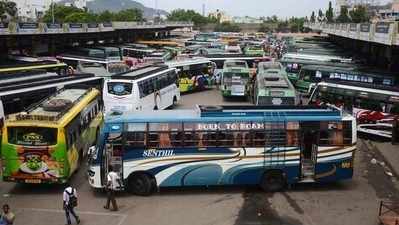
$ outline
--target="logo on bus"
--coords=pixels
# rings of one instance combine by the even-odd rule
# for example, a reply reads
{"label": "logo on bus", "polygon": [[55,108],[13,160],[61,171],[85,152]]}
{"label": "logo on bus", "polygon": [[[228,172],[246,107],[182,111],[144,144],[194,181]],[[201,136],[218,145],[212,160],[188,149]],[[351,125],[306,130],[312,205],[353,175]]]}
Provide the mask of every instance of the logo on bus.
{"label": "logo on bus", "polygon": [[23,141],[28,142],[37,142],[43,140],[43,136],[39,134],[35,133],[29,133],[24,135],[23,136]]}
{"label": "logo on bus", "polygon": [[145,150],[143,153],[143,157],[148,158],[165,157],[173,156],[175,155],[174,150],[160,150],[153,149],[149,150]]}

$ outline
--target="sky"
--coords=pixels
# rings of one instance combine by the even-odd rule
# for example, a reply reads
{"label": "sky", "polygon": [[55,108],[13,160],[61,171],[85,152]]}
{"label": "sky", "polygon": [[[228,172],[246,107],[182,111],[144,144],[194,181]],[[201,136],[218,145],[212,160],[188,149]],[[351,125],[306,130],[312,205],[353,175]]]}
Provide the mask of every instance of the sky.
{"label": "sky", "polygon": [[[193,9],[202,14],[202,4],[205,4],[205,10],[206,14],[217,9],[224,11],[233,16],[251,16],[255,17],[276,15],[281,18],[285,18],[293,16],[299,17],[304,16],[310,16],[313,10],[317,12],[320,8],[324,11],[327,9],[329,0],[135,0],[142,3],[148,7],[155,7],[156,1],[157,1],[158,8],[170,11],[177,8]],[[390,0],[379,0],[382,4]],[[335,0],[332,0],[334,8],[335,5]]]}

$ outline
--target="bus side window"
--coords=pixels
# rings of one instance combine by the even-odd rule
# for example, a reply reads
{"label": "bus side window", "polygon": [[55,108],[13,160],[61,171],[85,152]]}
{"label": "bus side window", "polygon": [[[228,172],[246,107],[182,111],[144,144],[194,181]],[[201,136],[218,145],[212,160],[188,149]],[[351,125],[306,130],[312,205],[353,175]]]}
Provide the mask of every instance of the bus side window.
{"label": "bus side window", "polygon": [[182,123],[171,123],[170,125],[169,123],[170,131],[170,138],[172,147],[182,147],[183,145],[183,136]]}
{"label": "bus side window", "polygon": [[147,128],[147,124],[145,123],[132,123],[127,125],[127,132],[124,133],[124,139],[126,143],[126,146],[130,148],[145,148],[146,144],[147,137],[146,132]]}
{"label": "bus side window", "polygon": [[253,134],[253,142],[254,146],[264,147],[266,144],[266,134],[264,130],[260,130],[262,131],[253,131],[252,136]]}
{"label": "bus side window", "polygon": [[183,144],[185,147],[198,147],[200,138],[199,137],[199,136],[195,131],[196,124],[194,123],[184,123],[183,125],[184,129]]}
{"label": "bus side window", "polygon": [[299,123],[297,122],[288,122],[287,125],[287,138],[286,142],[287,146],[298,146],[299,144],[299,138],[298,134],[299,128]]}
{"label": "bus side window", "polygon": [[234,138],[235,136],[233,132],[231,131],[220,131],[218,137],[219,142],[219,146],[224,146],[229,147],[234,146],[235,142]]}
{"label": "bus side window", "polygon": [[352,144],[352,121],[343,121],[343,144],[349,145]]}
{"label": "bus side window", "polygon": [[214,147],[218,145],[218,132],[216,131],[203,131],[202,134],[202,144],[207,147]]}

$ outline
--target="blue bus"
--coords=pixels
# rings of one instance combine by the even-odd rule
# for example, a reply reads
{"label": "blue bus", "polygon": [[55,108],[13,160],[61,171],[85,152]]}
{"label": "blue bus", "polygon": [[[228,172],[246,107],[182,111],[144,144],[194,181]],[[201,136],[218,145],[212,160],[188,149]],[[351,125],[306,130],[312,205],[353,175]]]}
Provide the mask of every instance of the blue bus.
{"label": "blue bus", "polygon": [[123,180],[123,189],[138,195],[149,195],[160,187],[210,186],[217,185],[258,185],[266,191],[280,191],[288,184],[314,182],[332,182],[352,178],[354,154],[356,149],[356,120],[350,115],[346,115],[338,108],[330,106],[320,107],[302,106],[198,106],[194,110],[186,110],[149,111],[106,117],[97,145],[91,150],[88,174],[90,185],[95,188],[104,188],[106,175],[110,164]]}

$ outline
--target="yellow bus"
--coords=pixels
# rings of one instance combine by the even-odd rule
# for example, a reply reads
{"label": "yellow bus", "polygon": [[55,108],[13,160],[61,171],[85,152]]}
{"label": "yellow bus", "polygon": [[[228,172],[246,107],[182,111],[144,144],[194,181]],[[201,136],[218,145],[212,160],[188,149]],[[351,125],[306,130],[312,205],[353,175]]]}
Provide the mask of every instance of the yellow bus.
{"label": "yellow bus", "polygon": [[3,181],[26,183],[65,183],[70,177],[79,167],[90,146],[94,144],[97,136],[102,119],[102,112],[101,97],[100,92],[96,89],[61,89],[53,95],[34,105],[26,111],[7,116],[3,130],[2,143],[1,148],[2,154],[3,176]]}

